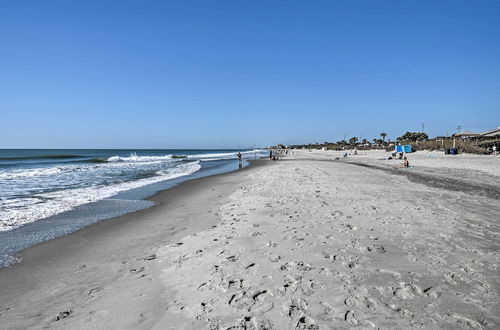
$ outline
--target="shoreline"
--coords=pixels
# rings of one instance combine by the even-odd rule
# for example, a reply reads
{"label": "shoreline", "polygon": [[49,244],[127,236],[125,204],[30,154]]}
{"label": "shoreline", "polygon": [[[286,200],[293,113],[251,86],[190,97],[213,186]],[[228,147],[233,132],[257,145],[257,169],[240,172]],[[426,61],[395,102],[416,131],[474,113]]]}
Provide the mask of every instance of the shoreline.
{"label": "shoreline", "polygon": [[[0,269],[20,263],[18,257],[22,251],[47,241],[68,235],[81,229],[102,221],[143,210],[154,206],[154,201],[149,199],[161,192],[172,188],[186,181],[237,171],[238,167],[229,163],[215,168],[204,168],[192,174],[175,178],[120,192],[111,197],[76,206],[73,210],[66,211],[25,224],[18,228],[0,232],[0,241],[8,242],[0,248]],[[244,160],[244,168],[251,166],[251,160]]]}
{"label": "shoreline", "polygon": [[[175,186],[157,193],[146,199],[156,204],[148,208],[98,222],[67,235],[35,245],[20,252],[23,261],[0,269],[0,302],[0,319],[7,317],[13,309],[11,305],[23,306],[28,301],[35,299],[47,300],[57,299],[59,294],[72,297],[60,302],[61,314],[72,309],[73,301],[78,301],[82,293],[63,292],[46,294],[38,294],[46,287],[58,287],[58,277],[64,277],[66,282],[76,277],[83,291],[89,291],[93,289],[91,282],[95,282],[95,287],[101,287],[104,282],[112,282],[112,276],[105,276],[109,268],[115,270],[121,267],[123,259],[144,264],[135,268],[151,266],[146,257],[153,255],[158,245],[209,228],[217,223],[217,209],[223,204],[229,193],[236,189],[236,185],[244,180],[243,174],[257,169],[267,164],[266,160],[251,160],[249,166],[239,170],[185,181]],[[10,323],[14,327],[37,327],[41,324],[51,324],[59,312],[49,313],[42,315],[29,315],[35,311],[24,310],[18,312],[19,320],[14,316]],[[204,219],[203,223],[195,223],[200,219]]]}
{"label": "shoreline", "polygon": [[[84,227],[65,235],[57,237],[53,239],[36,244],[20,251],[16,254],[21,255],[21,261],[6,267],[0,268],[0,273],[3,268],[13,268],[24,263],[27,255],[36,254],[30,250],[36,250],[36,249],[47,243],[73,235],[85,230],[92,231],[97,231],[97,230],[90,228],[106,221],[112,221],[114,225],[119,225],[114,223],[119,221],[121,225],[133,220],[134,217],[142,217],[146,215],[148,210],[150,210],[164,206],[172,202],[168,198],[179,198],[174,192],[167,194],[168,191],[178,189],[184,192],[187,188],[179,186],[192,184],[194,185],[199,184],[199,181],[206,180],[210,178],[216,178],[220,176],[237,172],[241,172],[255,168],[264,165],[261,163],[265,160],[249,160],[249,165],[241,169],[229,170],[231,171],[189,179],[175,184],[169,188],[161,190],[147,197],[139,200],[154,202],[154,204],[148,207],[140,209],[136,211],[129,212],[119,216],[104,219]],[[166,195],[172,195],[167,197]]]}
{"label": "shoreline", "polygon": [[[29,256],[26,264],[6,271],[0,270],[1,286],[0,322],[7,328],[61,328],[84,329],[110,328],[159,329],[241,329],[406,328],[413,327],[436,328],[474,327],[492,329],[500,323],[498,303],[500,292],[497,270],[500,264],[499,245],[500,225],[496,219],[500,211],[497,199],[463,189],[425,184],[427,180],[412,180],[409,176],[341,161],[328,161],[322,153],[298,152],[279,162],[262,161],[243,170],[187,182],[156,195],[159,205],[139,212],[104,221],[60,239],[45,243]],[[422,159],[415,172],[446,178],[460,174],[462,170],[428,168]],[[473,160],[468,163],[466,180],[480,184],[484,179],[469,168],[481,169],[483,164]],[[39,257],[44,250],[48,258]]]}

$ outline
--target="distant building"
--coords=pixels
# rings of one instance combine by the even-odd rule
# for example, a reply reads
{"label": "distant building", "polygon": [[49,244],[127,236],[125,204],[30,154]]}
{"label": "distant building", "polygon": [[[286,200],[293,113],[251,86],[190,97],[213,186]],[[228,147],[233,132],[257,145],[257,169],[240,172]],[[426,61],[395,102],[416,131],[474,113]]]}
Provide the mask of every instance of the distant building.
{"label": "distant building", "polygon": [[466,131],[459,133],[453,135],[453,137],[455,137],[463,139],[468,139],[480,136],[480,134],[467,130]]}
{"label": "distant building", "polygon": [[499,135],[500,135],[500,127],[498,128],[486,131],[480,133],[479,136],[484,137],[493,137]]}

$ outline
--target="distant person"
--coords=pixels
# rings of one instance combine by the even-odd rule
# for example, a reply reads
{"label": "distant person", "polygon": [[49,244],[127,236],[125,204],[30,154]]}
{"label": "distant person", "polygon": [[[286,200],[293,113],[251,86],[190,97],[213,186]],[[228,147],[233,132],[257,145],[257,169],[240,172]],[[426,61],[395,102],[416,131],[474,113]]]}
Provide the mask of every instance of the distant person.
{"label": "distant person", "polygon": [[408,168],[410,165],[408,160],[406,156],[403,159],[403,163],[400,165],[393,167],[396,168]]}
{"label": "distant person", "polygon": [[272,150],[270,150],[269,155],[269,159],[272,160],[273,160],[273,154]]}
{"label": "distant person", "polygon": [[242,156],[240,152],[238,152],[237,156],[239,163],[239,167],[241,170],[242,166]]}

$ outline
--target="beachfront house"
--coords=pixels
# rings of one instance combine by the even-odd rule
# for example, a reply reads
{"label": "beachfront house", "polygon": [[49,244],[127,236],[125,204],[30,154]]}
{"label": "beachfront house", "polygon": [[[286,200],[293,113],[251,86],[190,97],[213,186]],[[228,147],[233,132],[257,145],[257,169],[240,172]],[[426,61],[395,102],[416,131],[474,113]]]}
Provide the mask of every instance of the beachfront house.
{"label": "beachfront house", "polygon": [[466,131],[459,133],[453,135],[453,137],[461,138],[461,139],[465,140],[477,137],[481,134],[473,132],[472,131],[466,130]]}
{"label": "beachfront house", "polygon": [[479,134],[478,135],[482,137],[491,137],[500,136],[500,127],[498,127],[498,128],[490,130],[489,130],[482,132]]}

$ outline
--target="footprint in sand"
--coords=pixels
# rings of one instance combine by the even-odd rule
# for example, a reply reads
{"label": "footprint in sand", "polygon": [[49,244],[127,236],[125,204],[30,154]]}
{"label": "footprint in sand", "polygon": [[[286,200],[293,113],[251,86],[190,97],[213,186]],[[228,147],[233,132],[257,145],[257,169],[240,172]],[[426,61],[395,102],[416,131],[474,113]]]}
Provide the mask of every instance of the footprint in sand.
{"label": "footprint in sand", "polygon": [[66,311],[60,312],[58,315],[53,318],[53,321],[56,322],[66,318],[73,313],[73,310],[68,310]]}
{"label": "footprint in sand", "polygon": [[315,294],[315,292],[312,288],[307,286],[303,286],[301,285],[300,287],[302,291],[302,294],[307,297],[311,296]]}
{"label": "footprint in sand", "polygon": [[440,287],[431,287],[424,289],[422,292],[432,299],[436,299],[440,297],[441,296],[441,292],[439,288]]}
{"label": "footprint in sand", "polygon": [[296,329],[303,329],[312,330],[319,329],[319,326],[315,324],[315,320],[308,316],[302,316],[298,321],[296,325]]}
{"label": "footprint in sand", "polygon": [[385,248],[381,245],[377,244],[374,244],[367,246],[367,250],[370,252],[380,253],[384,253],[386,252]]}
{"label": "footprint in sand", "polygon": [[398,272],[390,270],[382,269],[376,269],[376,271],[381,273],[388,274],[389,274],[397,278],[401,278],[401,274]]}
{"label": "footprint in sand", "polygon": [[96,293],[103,290],[104,288],[103,286],[100,286],[93,288],[89,291],[88,295],[92,297],[94,297]]}
{"label": "footprint in sand", "polygon": [[278,255],[273,253],[269,253],[268,258],[271,262],[275,263],[280,261],[281,259],[282,258]]}
{"label": "footprint in sand", "polygon": [[146,268],[142,267],[138,269],[134,268],[130,269],[129,271],[132,273],[140,273],[144,271],[145,269]]}
{"label": "footprint in sand", "polygon": [[293,319],[297,319],[301,317],[306,313],[308,306],[308,302],[300,297],[295,297],[297,298],[293,298],[288,307],[288,316]]}
{"label": "footprint in sand", "polygon": [[479,323],[463,315],[454,313],[456,314],[447,314],[452,317],[451,318],[455,320],[457,324],[462,325],[461,327],[477,328],[481,329],[482,327]]}
{"label": "footprint in sand", "polygon": [[231,279],[227,281],[226,288],[231,291],[232,290],[237,290],[242,289],[246,287],[246,283],[245,280],[241,279]]}
{"label": "footprint in sand", "polygon": [[[78,272],[84,269],[85,267],[86,269],[86,264],[83,264],[79,266],[75,272]],[[127,263],[128,262],[124,261],[123,264]]]}
{"label": "footprint in sand", "polygon": [[297,263],[297,268],[298,270],[303,272],[308,271],[310,271],[314,269],[311,265],[302,261],[301,261]]}
{"label": "footprint in sand", "polygon": [[260,329],[273,330],[275,329],[274,325],[271,320],[265,319],[261,319],[263,320],[258,319],[255,317],[246,316],[240,321],[238,326],[233,327],[229,327],[228,330],[235,330],[239,329],[248,330],[256,330]]}
{"label": "footprint in sand", "polygon": [[273,300],[272,296],[268,290],[259,290],[252,293],[245,291],[240,292],[233,294],[227,304],[239,310],[244,310],[257,314],[262,314],[271,310],[274,306]]}
{"label": "footprint in sand", "polygon": [[292,269],[292,268],[296,266],[296,263],[292,261],[288,262],[284,263],[286,264],[281,265],[280,270],[284,271],[288,271]]}
{"label": "footprint in sand", "polygon": [[12,309],[9,307],[1,307],[0,310],[0,317],[2,316],[10,310]]}
{"label": "footprint in sand", "polygon": [[358,324],[358,320],[356,318],[354,311],[350,310],[346,312],[344,316],[344,320],[349,323],[353,325],[357,325]]}
{"label": "footprint in sand", "polygon": [[402,300],[411,299],[416,295],[422,295],[422,290],[416,285],[412,283],[407,283],[401,282],[399,287],[398,287],[393,291],[393,295],[397,298]]}
{"label": "footprint in sand", "polygon": [[332,276],[332,274],[330,270],[331,269],[325,268],[321,268],[319,272],[320,275],[328,276]]}
{"label": "footprint in sand", "polygon": [[458,282],[454,281],[460,277],[456,274],[454,273],[448,273],[444,275],[443,278],[446,283],[453,285],[457,285],[457,283]]}
{"label": "footprint in sand", "polygon": [[335,311],[333,307],[328,303],[320,300],[319,304],[315,304],[311,309],[312,309],[312,314],[317,316],[320,320],[327,321],[332,321],[336,319],[335,315]]}

